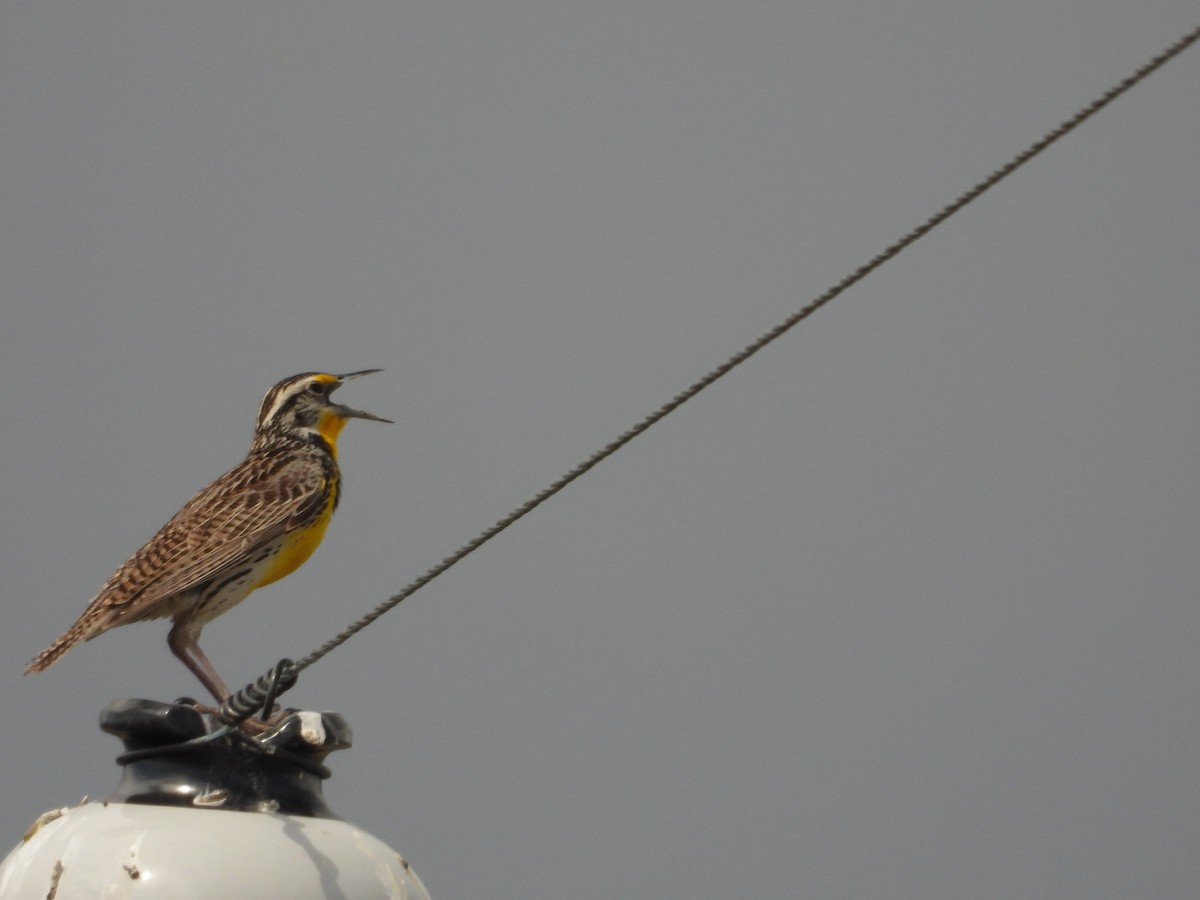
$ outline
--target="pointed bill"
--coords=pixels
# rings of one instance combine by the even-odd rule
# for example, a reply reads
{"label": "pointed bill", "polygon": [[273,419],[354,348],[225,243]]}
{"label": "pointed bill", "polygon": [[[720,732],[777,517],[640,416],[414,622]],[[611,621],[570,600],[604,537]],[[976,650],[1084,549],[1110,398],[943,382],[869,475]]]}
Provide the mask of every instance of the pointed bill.
{"label": "pointed bill", "polygon": [[[341,415],[348,418],[352,417],[388,423],[393,423],[393,420],[388,419],[366,411],[338,404],[334,406]],[[366,375],[382,371],[382,369],[368,369],[336,376],[339,380],[339,384]]]}

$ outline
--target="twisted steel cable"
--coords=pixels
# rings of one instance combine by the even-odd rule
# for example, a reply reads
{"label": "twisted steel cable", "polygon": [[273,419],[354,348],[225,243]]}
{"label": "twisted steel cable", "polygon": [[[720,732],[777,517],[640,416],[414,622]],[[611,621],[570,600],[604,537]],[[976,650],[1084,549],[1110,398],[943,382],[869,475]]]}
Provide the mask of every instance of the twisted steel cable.
{"label": "twisted steel cable", "polygon": [[[283,672],[272,671],[273,681],[279,685],[280,693],[295,683],[295,677],[533,510],[742,363],[791,330],[796,325],[883,265],[1117,99],[1200,39],[1198,26],[1005,163],[819,296],[723,362],[617,437],[403,588]],[[255,686],[251,685],[231,698],[230,703]]]}

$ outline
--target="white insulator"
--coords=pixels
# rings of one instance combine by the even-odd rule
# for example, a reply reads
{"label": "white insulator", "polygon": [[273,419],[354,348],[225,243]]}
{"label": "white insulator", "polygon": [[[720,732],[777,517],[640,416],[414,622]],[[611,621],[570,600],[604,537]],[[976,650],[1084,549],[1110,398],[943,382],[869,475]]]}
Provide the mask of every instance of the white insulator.
{"label": "white insulator", "polygon": [[109,802],[95,802],[47,815],[0,865],[0,900],[94,900],[101,897],[187,900],[194,898],[286,897],[290,900],[341,898],[348,900],[430,900],[427,891],[402,856],[371,835],[342,820],[317,817]]}

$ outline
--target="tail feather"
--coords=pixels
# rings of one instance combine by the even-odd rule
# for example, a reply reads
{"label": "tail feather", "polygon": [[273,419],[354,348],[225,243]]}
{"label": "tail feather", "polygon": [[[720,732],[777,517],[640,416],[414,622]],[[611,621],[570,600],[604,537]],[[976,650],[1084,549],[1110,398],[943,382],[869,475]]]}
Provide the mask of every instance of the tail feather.
{"label": "tail feather", "polygon": [[80,621],[58,638],[49,646],[35,657],[25,668],[25,674],[43,671],[76,645],[92,636],[93,629],[87,626],[92,624]]}

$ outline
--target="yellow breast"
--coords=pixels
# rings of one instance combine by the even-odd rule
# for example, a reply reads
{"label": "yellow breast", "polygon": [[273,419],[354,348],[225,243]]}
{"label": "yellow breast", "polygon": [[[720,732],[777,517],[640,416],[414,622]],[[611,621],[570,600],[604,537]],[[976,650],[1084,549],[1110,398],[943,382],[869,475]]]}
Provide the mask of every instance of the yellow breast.
{"label": "yellow breast", "polygon": [[254,589],[270,584],[292,573],[308,559],[321,542],[334,510],[336,493],[336,488],[331,494],[323,512],[307,525],[292,532],[284,538],[279,549],[269,561],[254,585]]}

